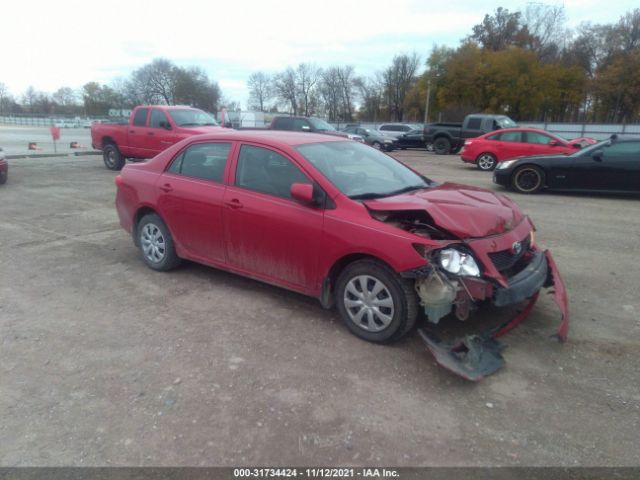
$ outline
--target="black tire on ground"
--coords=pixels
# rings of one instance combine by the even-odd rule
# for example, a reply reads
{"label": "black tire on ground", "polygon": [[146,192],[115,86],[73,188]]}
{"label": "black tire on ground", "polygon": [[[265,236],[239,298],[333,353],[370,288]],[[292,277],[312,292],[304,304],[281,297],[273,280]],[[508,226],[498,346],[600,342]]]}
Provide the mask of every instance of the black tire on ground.
{"label": "black tire on ground", "polygon": [[408,148],[406,147],[401,147],[400,146],[401,150],[405,150]]}
{"label": "black tire on ground", "polygon": [[497,158],[492,154],[484,152],[480,154],[476,159],[476,164],[477,168],[483,171],[490,171],[494,170],[497,164]]}
{"label": "black tire on ground", "polygon": [[380,150],[382,149],[382,145],[380,142],[376,141],[375,141],[370,145],[374,148]]}
{"label": "black tire on ground", "polygon": [[531,194],[540,191],[545,185],[545,174],[542,169],[534,165],[525,165],[515,170],[512,177],[512,188],[519,193]]}
{"label": "black tire on ground", "polygon": [[103,156],[104,164],[108,169],[118,171],[122,169],[126,161],[119,150],[115,144],[110,143],[103,146]]}
{"label": "black tire on ground", "polygon": [[[337,280],[334,294],[338,310],[343,321],[351,332],[358,337],[374,343],[388,343],[396,340],[407,334],[414,327],[418,313],[418,298],[412,281],[401,277],[383,263],[372,259],[366,259],[357,261],[347,266],[340,274]],[[382,285],[382,289],[374,296],[373,293],[378,282]],[[364,314],[357,315],[362,309]],[[366,306],[365,301],[369,303],[371,307]],[[386,323],[382,316],[387,318]]]}
{"label": "black tire on ground", "polygon": [[0,173],[0,185],[6,183],[8,178],[8,175],[4,173]]}
{"label": "black tire on ground", "polygon": [[434,152],[439,155],[445,155],[451,153],[451,143],[446,137],[440,137],[435,140],[433,144]]}
{"label": "black tire on ground", "polygon": [[174,243],[170,232],[166,225],[160,216],[154,213],[145,215],[139,222],[136,229],[137,241],[142,259],[150,268],[159,271],[167,271],[175,268],[181,263],[181,259],[177,256]]}

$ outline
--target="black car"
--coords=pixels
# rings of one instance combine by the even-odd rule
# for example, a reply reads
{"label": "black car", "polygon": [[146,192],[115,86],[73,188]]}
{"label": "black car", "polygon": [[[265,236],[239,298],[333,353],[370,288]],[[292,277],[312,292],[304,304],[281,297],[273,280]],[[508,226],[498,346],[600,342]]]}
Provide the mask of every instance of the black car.
{"label": "black car", "polygon": [[583,149],[570,155],[553,155],[524,157],[500,162],[494,171],[493,182],[522,193],[535,193],[545,188],[553,190],[570,190],[616,192],[640,192],[640,137],[622,137],[612,136],[612,138]]}
{"label": "black car", "polygon": [[397,146],[402,149],[413,148],[426,148],[424,132],[422,129],[414,129],[402,134],[397,137]]}

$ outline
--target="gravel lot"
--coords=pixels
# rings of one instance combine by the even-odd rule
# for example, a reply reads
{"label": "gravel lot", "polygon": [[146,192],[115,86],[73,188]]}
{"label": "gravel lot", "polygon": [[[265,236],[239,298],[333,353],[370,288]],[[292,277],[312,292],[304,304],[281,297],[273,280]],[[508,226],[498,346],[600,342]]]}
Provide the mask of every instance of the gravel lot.
{"label": "gravel lot", "polygon": [[[324,311],[315,300],[203,266],[189,264],[170,274],[155,273],[144,266],[129,236],[119,228],[114,205],[114,173],[105,169],[100,157],[10,160],[9,182],[0,189],[0,465],[382,465],[405,466],[432,465],[637,465],[640,440],[640,320],[640,263],[637,258],[640,227],[637,198],[549,194],[529,197],[511,194],[538,225],[537,241],[552,249],[569,291],[573,321],[567,345],[550,339],[560,314],[549,296],[543,297],[527,321],[505,337],[507,368],[475,385],[438,368],[416,334],[392,346],[375,346],[349,335],[333,311]],[[411,151],[396,155],[438,181],[450,180],[494,189],[489,176],[461,163],[458,158]]]}

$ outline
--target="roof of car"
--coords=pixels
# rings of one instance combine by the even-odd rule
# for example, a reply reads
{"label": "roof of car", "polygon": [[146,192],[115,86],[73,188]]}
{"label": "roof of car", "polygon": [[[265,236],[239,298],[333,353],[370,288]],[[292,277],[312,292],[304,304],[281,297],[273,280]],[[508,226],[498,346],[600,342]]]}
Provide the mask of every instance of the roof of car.
{"label": "roof of car", "polygon": [[280,130],[272,130],[268,129],[260,130],[240,130],[226,129],[215,133],[201,135],[197,136],[199,140],[217,140],[244,141],[252,141],[260,143],[267,142],[273,145],[286,145],[291,146],[315,143],[349,141],[344,137],[306,132],[296,132]]}

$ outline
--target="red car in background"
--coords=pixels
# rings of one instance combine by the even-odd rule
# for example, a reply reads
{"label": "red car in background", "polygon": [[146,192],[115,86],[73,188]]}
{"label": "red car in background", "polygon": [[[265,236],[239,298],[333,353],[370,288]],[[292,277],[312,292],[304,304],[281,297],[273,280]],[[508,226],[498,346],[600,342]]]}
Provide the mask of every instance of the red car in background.
{"label": "red car in background", "polygon": [[[165,271],[176,267],[183,258],[220,268],[318,298],[326,309],[334,305],[350,331],[364,340],[382,343],[398,339],[412,330],[421,308],[432,325],[451,312],[464,321],[479,303],[491,303],[499,307],[528,301],[527,313],[543,287],[555,286],[555,296],[564,316],[558,334],[562,340],[567,337],[568,321],[566,293],[552,256],[534,242],[534,225],[511,199],[487,190],[455,184],[436,184],[386,154],[361,143],[320,134],[279,131],[225,131],[184,139],[147,162],[126,165],[115,180],[117,186],[116,207],[122,227],[131,234],[143,261],[153,270]],[[440,363],[465,377],[477,379],[494,371],[502,362],[494,338],[506,332],[525,317],[521,315],[472,344],[446,345],[421,328],[421,335]]]}
{"label": "red car in background", "polygon": [[522,156],[530,156],[568,154],[574,153],[587,143],[595,143],[595,140],[583,138],[572,140],[565,140],[544,130],[529,128],[512,128],[486,134],[479,137],[466,140],[463,149],[460,153],[461,159],[468,163],[475,163],[479,170],[490,171],[494,169],[498,162]]}
{"label": "red car in background", "polygon": [[5,155],[2,148],[0,148],[0,184],[5,184],[8,178],[8,164],[5,158]]}

